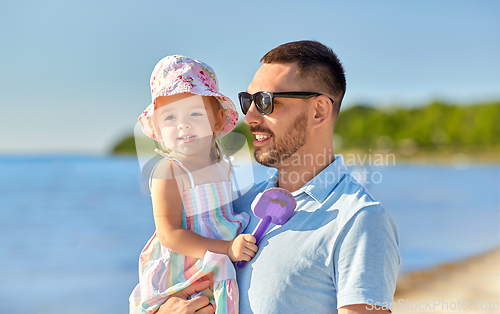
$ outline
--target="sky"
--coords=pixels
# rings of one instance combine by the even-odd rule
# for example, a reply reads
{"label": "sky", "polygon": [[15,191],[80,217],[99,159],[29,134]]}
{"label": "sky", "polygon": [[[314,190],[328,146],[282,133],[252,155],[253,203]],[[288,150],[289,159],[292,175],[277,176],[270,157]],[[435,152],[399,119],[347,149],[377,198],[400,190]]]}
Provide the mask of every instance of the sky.
{"label": "sky", "polygon": [[166,55],[180,54],[206,62],[215,69],[222,93],[237,101],[237,93],[246,89],[266,52],[283,43],[306,39],[318,40],[333,49],[344,65],[347,81],[347,90],[343,104],[344,108],[357,104],[417,106],[436,98],[461,104],[500,99],[500,0],[433,0],[273,1],[129,1],[51,1],[0,1],[0,115],[0,154],[108,154],[116,142],[132,133],[138,116],[150,103],[149,78],[156,63]]}

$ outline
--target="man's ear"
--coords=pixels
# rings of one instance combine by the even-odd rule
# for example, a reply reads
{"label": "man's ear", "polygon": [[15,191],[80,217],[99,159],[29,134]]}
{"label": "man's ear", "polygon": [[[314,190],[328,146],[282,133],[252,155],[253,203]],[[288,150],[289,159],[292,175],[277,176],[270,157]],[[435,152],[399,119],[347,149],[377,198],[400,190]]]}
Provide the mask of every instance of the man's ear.
{"label": "man's ear", "polygon": [[332,118],[332,112],[333,108],[332,107],[333,105],[328,97],[323,95],[319,95],[321,96],[317,96],[314,100],[314,108],[313,125],[314,127],[324,125],[324,124],[329,122]]}

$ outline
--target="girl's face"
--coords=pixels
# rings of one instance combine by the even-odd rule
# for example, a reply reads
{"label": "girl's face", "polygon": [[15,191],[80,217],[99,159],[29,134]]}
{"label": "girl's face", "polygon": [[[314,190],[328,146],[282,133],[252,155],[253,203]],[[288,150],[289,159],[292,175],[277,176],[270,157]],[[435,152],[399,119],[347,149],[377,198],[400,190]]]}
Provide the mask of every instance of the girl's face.
{"label": "girl's face", "polygon": [[218,131],[222,128],[223,116],[223,110],[214,111],[212,102],[217,100],[211,97],[196,95],[187,93],[170,96],[164,96],[156,99],[156,107],[154,115],[154,120],[162,139],[163,143],[171,150],[179,154],[187,156],[192,155],[200,155],[209,154],[213,143],[213,133]]}

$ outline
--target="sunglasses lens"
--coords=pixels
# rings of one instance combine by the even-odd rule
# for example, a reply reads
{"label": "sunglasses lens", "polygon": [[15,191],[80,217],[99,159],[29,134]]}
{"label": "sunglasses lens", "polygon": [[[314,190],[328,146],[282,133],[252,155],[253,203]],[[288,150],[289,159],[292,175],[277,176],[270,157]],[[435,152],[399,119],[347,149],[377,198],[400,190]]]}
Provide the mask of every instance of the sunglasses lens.
{"label": "sunglasses lens", "polygon": [[266,115],[272,113],[273,109],[272,102],[272,98],[270,94],[262,92],[259,93],[255,95],[255,103],[261,114]]}
{"label": "sunglasses lens", "polygon": [[252,101],[255,101],[257,111],[263,115],[267,115],[273,113],[272,97],[270,93],[264,92],[260,92],[253,95],[249,94],[245,92],[238,93],[238,97],[243,114],[247,114],[247,113],[250,108]]}
{"label": "sunglasses lens", "polygon": [[252,102],[252,98],[251,95],[245,92],[241,92],[238,96],[240,104],[243,114],[246,114],[248,111],[250,107]]}

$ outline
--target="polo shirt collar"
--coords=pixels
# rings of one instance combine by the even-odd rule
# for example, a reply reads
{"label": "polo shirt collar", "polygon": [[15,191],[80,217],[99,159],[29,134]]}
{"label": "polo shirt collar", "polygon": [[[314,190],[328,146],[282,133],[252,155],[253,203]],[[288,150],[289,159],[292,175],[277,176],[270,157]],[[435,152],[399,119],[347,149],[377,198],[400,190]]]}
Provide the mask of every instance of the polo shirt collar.
{"label": "polo shirt collar", "polygon": [[[307,194],[319,203],[322,203],[337,185],[340,181],[348,172],[347,168],[341,155],[335,155],[335,160],[301,188],[291,193],[295,197],[303,193]],[[269,180],[266,189],[277,187],[278,179],[278,171]]]}

